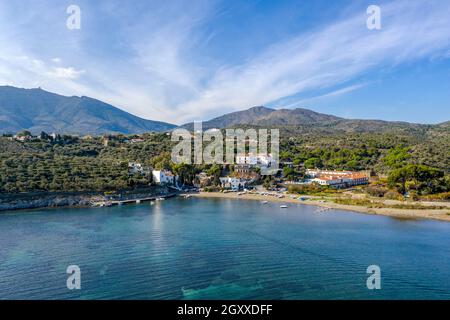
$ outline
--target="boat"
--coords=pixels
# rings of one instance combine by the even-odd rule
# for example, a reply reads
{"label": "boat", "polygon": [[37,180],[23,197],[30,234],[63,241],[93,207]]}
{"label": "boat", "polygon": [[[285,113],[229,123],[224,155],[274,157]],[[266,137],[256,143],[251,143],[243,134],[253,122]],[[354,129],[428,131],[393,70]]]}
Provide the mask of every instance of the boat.
{"label": "boat", "polygon": [[166,200],[164,198],[160,197],[156,198],[157,202],[158,201]]}
{"label": "boat", "polygon": [[284,208],[282,209],[287,208],[289,207],[286,205],[281,205],[280,208]]}
{"label": "boat", "polygon": [[262,204],[267,204],[269,202],[267,201],[262,201]]}

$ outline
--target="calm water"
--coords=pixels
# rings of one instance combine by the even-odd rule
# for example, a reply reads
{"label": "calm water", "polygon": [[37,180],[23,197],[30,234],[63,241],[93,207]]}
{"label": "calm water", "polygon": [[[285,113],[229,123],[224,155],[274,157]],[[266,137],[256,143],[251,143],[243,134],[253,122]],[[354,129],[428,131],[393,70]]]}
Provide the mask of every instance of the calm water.
{"label": "calm water", "polygon": [[[8,213],[0,214],[0,299],[256,299],[406,299],[450,299],[450,223],[429,221],[403,221],[385,217],[335,211],[331,213],[315,214],[315,207],[292,205],[287,209],[280,209],[278,204],[263,204],[257,201],[210,199],[171,199],[153,204],[95,209],[63,209]],[[382,274],[382,290],[371,291],[366,288],[366,267],[373,264],[380,265]],[[81,267],[81,290],[70,291],[66,287],[66,267],[74,264]]]}

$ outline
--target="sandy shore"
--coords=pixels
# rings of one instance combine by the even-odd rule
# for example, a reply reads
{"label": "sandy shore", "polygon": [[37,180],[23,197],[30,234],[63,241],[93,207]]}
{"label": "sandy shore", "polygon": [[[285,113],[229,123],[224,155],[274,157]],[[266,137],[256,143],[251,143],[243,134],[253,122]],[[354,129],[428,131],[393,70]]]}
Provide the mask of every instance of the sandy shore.
{"label": "sandy shore", "polygon": [[318,206],[326,208],[350,211],[368,214],[382,215],[406,219],[432,219],[450,222],[450,203],[431,203],[415,202],[415,204],[420,204],[424,206],[437,205],[444,205],[448,207],[448,209],[439,210],[433,209],[428,210],[424,209],[405,209],[383,208],[369,208],[361,206],[356,206],[337,204],[331,201],[324,200],[326,201],[309,200],[303,201],[296,199],[292,199],[288,195],[283,198],[279,198],[275,196],[265,196],[258,194],[251,194],[247,193],[239,195],[235,192],[231,193],[211,192],[202,192],[190,195],[194,197],[207,198],[216,198],[239,199],[276,202],[284,204],[294,203],[297,204]]}

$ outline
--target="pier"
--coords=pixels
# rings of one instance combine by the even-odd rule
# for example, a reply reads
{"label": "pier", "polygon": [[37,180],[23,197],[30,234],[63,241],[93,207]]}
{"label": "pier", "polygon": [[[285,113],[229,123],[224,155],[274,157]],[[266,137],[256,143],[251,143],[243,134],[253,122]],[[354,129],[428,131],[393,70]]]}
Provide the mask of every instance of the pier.
{"label": "pier", "polygon": [[159,199],[164,199],[174,197],[179,194],[177,193],[172,193],[172,194],[153,196],[138,198],[119,200],[111,200],[96,202],[92,202],[91,205],[95,207],[104,207],[117,206],[129,204],[139,204],[144,202],[155,201]]}

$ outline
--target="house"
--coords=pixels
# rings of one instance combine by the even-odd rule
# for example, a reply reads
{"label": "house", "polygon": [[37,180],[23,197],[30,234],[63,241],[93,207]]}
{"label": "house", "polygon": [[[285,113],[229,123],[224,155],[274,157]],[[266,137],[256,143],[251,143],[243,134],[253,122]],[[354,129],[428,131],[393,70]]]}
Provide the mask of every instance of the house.
{"label": "house", "polygon": [[341,178],[337,176],[320,176],[310,180],[312,183],[316,183],[323,186],[343,187],[344,187],[344,180]]}
{"label": "house", "polygon": [[196,177],[194,184],[194,186],[201,188],[206,187],[212,185],[212,177],[207,175],[207,173],[203,172],[197,174]]}
{"label": "house", "polygon": [[272,163],[274,163],[274,160],[271,154],[267,155],[259,155],[258,158],[258,164],[262,165],[263,166],[267,166],[265,167],[271,166]]}
{"label": "house", "polygon": [[22,142],[31,141],[34,137],[30,135],[14,135],[14,137],[13,138],[18,141]]}
{"label": "house", "polygon": [[140,163],[133,162],[129,162],[128,166],[129,172],[130,175],[135,174],[147,175],[150,171],[149,168],[144,166]]}
{"label": "house", "polygon": [[343,176],[348,176],[354,173],[355,172],[347,171],[339,171],[329,170],[311,169],[307,169],[305,174],[312,178],[325,175],[336,176],[345,177]]}
{"label": "house", "polygon": [[359,185],[368,184],[369,182],[369,174],[365,173],[353,173],[348,177],[349,181],[346,181],[346,182],[349,187]]}
{"label": "house", "polygon": [[246,165],[244,164],[253,165],[257,165],[258,161],[258,157],[253,155],[244,156],[240,155],[239,155],[237,156],[236,157],[236,163],[239,165]]}
{"label": "house", "polygon": [[174,185],[178,179],[174,175],[172,172],[165,170],[153,170],[152,173],[153,181],[158,184],[169,184]]}
{"label": "house", "polygon": [[137,143],[141,143],[145,141],[144,139],[140,138],[134,138],[130,140],[132,141],[131,142],[132,144]]}
{"label": "house", "polygon": [[307,175],[311,177],[310,183],[316,183],[323,186],[330,186],[340,188],[344,188],[349,187],[366,184],[369,182],[369,174],[366,172],[337,171],[336,171],[307,170]]}
{"label": "house", "polygon": [[235,165],[234,170],[237,174],[242,175],[250,175],[252,173],[252,169],[251,165],[245,164],[237,164],[239,165]]}
{"label": "house", "polygon": [[234,191],[237,191],[245,186],[247,186],[246,185],[248,181],[244,179],[237,178],[231,177],[222,177],[218,179],[220,179],[221,185],[224,188],[230,189]]}
{"label": "house", "polygon": [[267,155],[262,155],[264,154],[258,155],[251,154],[247,155],[240,155],[236,156],[236,163],[239,165],[243,165],[245,164],[255,166],[260,165],[258,166],[263,166],[267,167],[271,165],[272,162],[274,162],[274,159],[273,159],[271,154]]}

